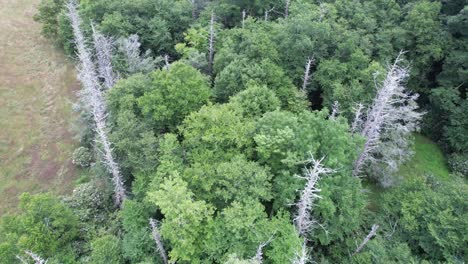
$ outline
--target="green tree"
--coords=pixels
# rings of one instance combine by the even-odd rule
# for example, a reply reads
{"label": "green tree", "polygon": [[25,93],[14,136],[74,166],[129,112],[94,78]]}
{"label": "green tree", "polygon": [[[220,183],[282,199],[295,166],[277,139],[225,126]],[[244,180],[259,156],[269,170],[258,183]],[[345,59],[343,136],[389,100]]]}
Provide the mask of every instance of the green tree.
{"label": "green tree", "polygon": [[79,224],[78,219],[71,209],[66,206],[57,198],[49,194],[30,195],[29,193],[24,193],[20,199],[20,211],[16,216],[3,216],[0,227],[0,249],[2,249],[0,255],[6,259],[14,259],[15,255],[26,250],[30,250],[46,259],[54,259],[63,263],[74,263],[75,259],[72,246],[72,242],[79,239]]}
{"label": "green tree", "polygon": [[170,66],[168,71],[164,69],[155,72],[151,74],[151,89],[145,93],[142,97],[138,99],[138,103],[141,108],[143,113],[151,116],[156,127],[162,130],[174,130],[188,114],[199,109],[200,107],[208,102],[211,96],[211,92],[206,79],[202,74],[192,67],[182,63],[175,63]]}
{"label": "green tree", "polygon": [[112,235],[106,235],[92,241],[92,245],[91,262],[89,263],[98,264],[104,264],[113,263],[117,264],[120,263],[124,263],[122,255],[121,242],[118,238]]}

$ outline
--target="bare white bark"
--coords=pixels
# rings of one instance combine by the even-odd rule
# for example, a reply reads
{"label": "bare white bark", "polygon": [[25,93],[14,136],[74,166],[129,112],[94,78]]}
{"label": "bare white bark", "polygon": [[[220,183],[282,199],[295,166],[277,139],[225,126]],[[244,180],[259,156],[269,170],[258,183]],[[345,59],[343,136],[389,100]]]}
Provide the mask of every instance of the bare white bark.
{"label": "bare white bark", "polygon": [[311,67],[314,62],[315,61],[313,57],[309,58],[308,58],[306,63],[305,68],[303,80],[302,90],[305,92],[310,81],[311,75],[310,70],[311,72]]}
{"label": "bare white bark", "polygon": [[289,14],[289,9],[291,0],[290,2],[290,0],[286,0],[285,3],[285,10],[284,17],[287,18],[288,18]]}
{"label": "bare white bark", "polygon": [[308,263],[310,259],[307,250],[306,243],[306,239],[304,239],[302,244],[301,251],[297,253],[293,261],[291,262],[294,264],[304,264]]}
{"label": "bare white bark", "polygon": [[106,107],[104,98],[101,90],[94,63],[91,58],[91,53],[88,48],[83,34],[80,28],[81,22],[77,9],[77,5],[75,0],[70,0],[67,5],[68,14],[73,30],[74,38],[77,50],[77,54],[80,62],[78,69],[78,77],[83,86],[82,101],[88,105],[93,117],[97,138],[102,147],[104,163],[108,171],[112,175],[112,179],[114,186],[115,205],[120,206],[126,197],[125,189],[119,167],[112,154],[111,143],[107,136],[106,119]]}
{"label": "bare white bark", "polygon": [[165,70],[166,70],[168,71],[170,67],[169,59],[169,55],[165,54],[163,60],[164,58],[165,67],[164,65]]}
{"label": "bare white bark", "polygon": [[363,124],[362,115],[363,114],[362,111],[364,110],[364,106],[360,103],[358,104],[357,104],[354,111],[355,113],[355,117],[351,126],[351,133],[355,134],[361,130],[362,122]]}
{"label": "bare white bark", "polygon": [[313,208],[315,199],[322,198],[317,194],[321,191],[315,187],[321,175],[325,174],[329,174],[335,172],[334,170],[327,168],[323,167],[321,164],[324,158],[316,160],[312,157],[308,162],[312,164],[312,169],[305,168],[305,176],[299,177],[307,180],[304,190],[301,191],[300,200],[296,203],[297,208],[297,212],[294,219],[294,223],[299,235],[305,238],[313,226],[316,222],[316,220],[312,219],[311,213]]}
{"label": "bare white bark", "polygon": [[339,105],[338,101],[335,101],[332,106],[332,113],[330,114],[329,119],[333,119],[332,120],[336,119],[336,118],[339,114],[340,110],[339,109],[340,105]]}
{"label": "bare white bark", "polygon": [[273,10],[274,12],[275,7],[273,7],[267,10],[265,10],[264,16],[264,20],[267,21],[268,21],[269,17],[269,15]]}
{"label": "bare white bark", "polygon": [[325,16],[328,11],[326,8],[324,3],[320,3],[320,13],[319,22],[321,22]]}
{"label": "bare white bark", "polygon": [[246,11],[244,9],[242,12],[242,28],[244,28],[245,24],[246,15]]}
{"label": "bare white bark", "polygon": [[128,66],[128,72],[131,74],[139,72],[145,72],[143,73],[149,72],[155,69],[155,59],[150,56],[151,51],[147,50],[146,53],[142,54],[140,49],[141,45],[139,41],[139,36],[135,34],[125,39],[119,39],[119,45],[120,51],[124,53]]}
{"label": "bare white bark", "polygon": [[98,31],[92,25],[93,35],[93,41],[96,52],[96,57],[98,68],[99,75],[104,81],[103,83],[105,88],[108,89],[112,88],[115,83],[118,79],[116,74],[114,73],[112,63],[112,55],[114,48],[114,40],[110,37],[104,35]]}
{"label": "bare white bark", "polygon": [[209,71],[210,75],[213,75],[213,67],[214,55],[215,49],[214,51],[215,34],[215,30],[214,26],[215,20],[215,15],[213,11],[212,11],[211,15],[210,24],[209,43],[209,61],[208,59],[209,65]]}
{"label": "bare white bark", "polygon": [[371,239],[375,236],[379,227],[379,225],[375,224],[372,227],[371,231],[368,234],[363,241],[358,247],[353,254],[353,256],[360,252],[364,247],[370,240]]}
{"label": "bare white bark", "polygon": [[414,131],[418,129],[419,123],[423,114],[416,112],[418,106],[416,102],[418,94],[410,95],[403,85],[404,80],[408,77],[408,69],[400,66],[403,51],[398,56],[394,63],[389,69],[385,79],[378,89],[377,94],[367,114],[367,118],[362,129],[361,134],[366,140],[364,148],[354,166],[353,175],[358,176],[361,172],[363,167],[366,163],[375,161],[374,154],[381,152],[382,142],[385,136],[397,132],[400,140]]}
{"label": "bare white bark", "polygon": [[155,242],[157,250],[163,260],[164,264],[168,264],[168,257],[164,247],[162,241],[156,222],[154,219],[150,218],[149,221],[150,226],[152,231],[152,237]]}
{"label": "bare white bark", "polygon": [[[35,264],[47,264],[48,261],[41,258],[41,257],[29,250],[24,250],[25,254],[29,256],[32,260],[33,259]],[[26,264],[30,263],[28,261],[24,260],[21,256],[17,255],[16,254],[16,258],[22,262],[22,263]]]}
{"label": "bare white bark", "polygon": [[259,264],[263,263],[263,248],[270,244],[273,239],[273,237],[272,237],[267,241],[265,242],[260,244],[257,249],[255,257],[253,259],[255,263]]}

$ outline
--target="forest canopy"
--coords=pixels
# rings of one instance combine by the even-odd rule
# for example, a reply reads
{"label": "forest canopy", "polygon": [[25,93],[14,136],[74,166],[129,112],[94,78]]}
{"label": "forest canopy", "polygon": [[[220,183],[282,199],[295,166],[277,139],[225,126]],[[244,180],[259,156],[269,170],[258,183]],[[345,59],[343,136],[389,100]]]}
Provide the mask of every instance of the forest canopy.
{"label": "forest canopy", "polygon": [[[82,87],[76,107],[81,119],[80,144],[73,156],[74,163],[86,174],[71,195],[60,197],[47,193],[35,195],[23,193],[18,211],[0,219],[0,260],[6,263],[166,263],[296,263],[466,263],[467,259],[468,210],[466,178],[468,174],[468,6],[465,0],[324,0],[276,0],[260,1],[228,0],[42,0],[35,17],[42,25],[42,34],[52,40],[77,63],[78,77]],[[418,162],[418,140],[422,135],[437,143],[447,161],[449,177],[407,169],[412,162]]]}

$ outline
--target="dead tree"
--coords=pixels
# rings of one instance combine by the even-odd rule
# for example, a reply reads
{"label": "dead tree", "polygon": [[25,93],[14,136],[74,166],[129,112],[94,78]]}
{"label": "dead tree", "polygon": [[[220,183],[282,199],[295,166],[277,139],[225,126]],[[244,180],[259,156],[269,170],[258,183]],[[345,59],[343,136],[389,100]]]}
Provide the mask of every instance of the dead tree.
{"label": "dead tree", "polygon": [[103,83],[105,88],[108,89],[112,88],[118,78],[117,77],[113,70],[112,61],[112,57],[114,46],[114,40],[110,37],[104,35],[98,31],[92,25],[93,35],[93,41],[96,53],[96,57],[98,68],[99,76],[104,80]]}
{"label": "dead tree", "polygon": [[288,18],[289,14],[289,9],[291,0],[290,2],[290,0],[286,0],[285,3],[285,10],[284,17],[287,18]]}
{"label": "dead tree", "polygon": [[273,237],[272,237],[267,241],[265,242],[260,244],[257,249],[256,254],[253,259],[253,260],[256,264],[260,264],[263,263],[263,248],[267,246],[273,239]]}
{"label": "dead tree", "polygon": [[131,74],[139,72],[148,73],[155,69],[156,65],[156,61],[151,55],[151,51],[147,50],[143,55],[140,50],[141,44],[139,41],[139,35],[134,34],[124,39],[119,39],[118,43],[119,45],[119,49],[124,55],[128,65],[128,72]]}
{"label": "dead tree", "polygon": [[265,10],[264,16],[264,20],[267,21],[268,21],[269,15],[273,10],[274,12],[275,7],[273,7],[267,10]]}
{"label": "dead tree", "polygon": [[379,227],[379,225],[375,224],[372,227],[371,231],[369,233],[365,238],[361,244],[359,245],[355,251],[352,256],[353,256],[360,252],[364,247],[370,240],[371,239],[375,236]]}
{"label": "dead tree", "polygon": [[306,239],[304,239],[301,247],[301,251],[296,253],[296,255],[293,261],[291,262],[294,264],[304,264],[308,263],[310,259],[307,250],[306,243]]}
{"label": "dead tree", "polygon": [[354,165],[353,175],[358,176],[361,172],[363,167],[366,163],[375,161],[374,156],[377,153],[385,155],[386,154],[381,152],[383,141],[388,134],[397,133],[400,140],[414,131],[418,129],[419,123],[423,114],[416,112],[418,106],[416,102],[418,94],[409,94],[403,84],[404,80],[408,77],[408,69],[404,67],[400,66],[402,59],[403,52],[400,52],[393,65],[389,67],[386,77],[382,84],[377,89],[377,94],[370,108],[367,113],[367,116],[360,134],[364,137],[366,141],[363,149]]}
{"label": "dead tree", "polygon": [[321,190],[316,188],[316,185],[321,175],[325,174],[329,174],[334,172],[334,170],[327,168],[323,167],[322,164],[323,158],[319,160],[316,160],[312,157],[308,162],[312,164],[312,169],[305,168],[305,176],[298,177],[307,180],[304,190],[301,191],[300,200],[296,203],[297,208],[297,212],[294,219],[294,223],[299,235],[305,238],[313,226],[316,222],[316,220],[312,219],[311,213],[313,208],[315,199],[320,198],[318,194]]}
{"label": "dead tree", "polygon": [[[35,264],[47,264],[48,261],[41,258],[41,257],[29,250],[24,250],[25,254],[29,256],[32,260],[33,259]],[[30,263],[28,261],[24,260],[21,256],[17,255],[16,254],[16,258],[22,262],[22,263],[26,264]]]}
{"label": "dead tree", "polygon": [[214,26],[215,20],[215,15],[213,11],[212,10],[210,22],[209,45],[209,61],[208,59],[209,65],[209,72],[212,77],[213,75],[213,70],[214,56],[215,48],[214,50],[215,34],[215,30]]}
{"label": "dead tree", "polygon": [[302,90],[305,92],[310,81],[311,75],[311,67],[314,62],[314,58],[313,57],[309,57],[311,58],[308,58],[306,63],[305,68],[303,80]]}
{"label": "dead tree", "polygon": [[245,25],[246,13],[245,8],[242,12],[242,27],[243,29]]}
{"label": "dead tree", "polygon": [[152,233],[152,237],[155,242],[157,250],[163,260],[164,264],[168,264],[168,257],[167,255],[164,247],[162,241],[156,222],[154,219],[150,218],[149,221]]}
{"label": "dead tree", "polygon": [[120,206],[126,197],[125,189],[119,167],[112,154],[111,143],[107,136],[106,119],[106,107],[104,97],[101,90],[94,63],[91,58],[91,53],[87,45],[83,34],[81,30],[81,20],[77,11],[77,5],[75,0],[70,0],[67,4],[68,15],[73,29],[74,39],[76,45],[79,62],[78,73],[78,78],[81,82],[83,87],[82,96],[82,100],[89,108],[95,124],[95,129],[97,136],[97,140],[102,147],[103,157],[106,168],[111,175],[114,186],[115,205]]}
{"label": "dead tree", "polygon": [[166,70],[168,71],[170,67],[169,59],[169,55],[165,54],[167,55],[164,55],[163,60],[164,58],[164,64],[165,66],[164,65],[165,70]]}
{"label": "dead tree", "polygon": [[340,110],[339,109],[340,105],[339,105],[338,101],[335,101],[332,106],[332,113],[330,114],[329,119],[333,119],[332,120],[336,119],[336,118],[339,114]]}
{"label": "dead tree", "polygon": [[360,103],[358,103],[355,108],[354,113],[355,111],[355,116],[353,122],[351,126],[351,133],[354,134],[361,130],[362,122],[363,124],[362,116],[364,108],[364,106]]}

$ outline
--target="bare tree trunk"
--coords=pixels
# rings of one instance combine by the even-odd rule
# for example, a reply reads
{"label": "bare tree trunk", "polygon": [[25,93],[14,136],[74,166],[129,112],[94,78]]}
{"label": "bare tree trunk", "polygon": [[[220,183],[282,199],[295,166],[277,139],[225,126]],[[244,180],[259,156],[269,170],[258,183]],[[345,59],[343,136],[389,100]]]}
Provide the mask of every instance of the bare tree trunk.
{"label": "bare tree trunk", "polygon": [[209,47],[209,72],[212,77],[213,75],[213,69],[214,51],[215,33],[214,25],[215,21],[215,17],[214,12],[211,13],[210,26]]}
{"label": "bare tree trunk", "polygon": [[[47,264],[48,261],[41,258],[41,257],[29,250],[25,250],[24,253],[33,259],[35,264]],[[28,261],[24,260],[21,256],[17,255],[16,254],[16,258],[22,262],[22,263],[26,264],[30,263]]]}
{"label": "bare tree trunk", "polygon": [[104,79],[103,83],[106,89],[112,88],[118,78],[117,79],[116,75],[113,70],[112,61],[112,55],[114,47],[114,41],[109,37],[105,36],[99,32],[92,26],[93,34],[93,39],[94,45],[96,52],[96,56],[99,74],[100,77]]}
{"label": "bare tree trunk", "polygon": [[265,242],[260,244],[257,249],[255,257],[252,259],[257,263],[255,264],[259,264],[263,263],[263,248],[267,246],[273,239],[273,237],[272,237],[267,241]]}
{"label": "bare tree trunk", "polygon": [[83,86],[83,100],[89,107],[95,123],[98,140],[102,146],[104,162],[108,171],[112,175],[112,179],[114,186],[115,205],[120,206],[126,197],[125,189],[118,165],[115,161],[112,154],[111,143],[107,136],[106,119],[106,108],[104,98],[101,91],[95,67],[91,57],[91,53],[86,45],[84,36],[80,28],[81,24],[81,20],[77,11],[77,5],[75,0],[70,0],[67,5],[68,13],[71,23],[75,40],[76,47],[78,52],[77,54],[80,62],[78,69],[78,76]]}
{"label": "bare tree trunk", "polygon": [[150,218],[149,222],[152,232],[152,236],[157,248],[157,250],[163,260],[164,264],[168,264],[168,258],[162,242],[160,234],[156,223],[154,219]]}
{"label": "bare tree trunk", "polygon": [[375,236],[379,227],[379,225],[375,224],[372,227],[371,231],[369,233],[365,238],[363,242],[361,243],[353,254],[352,256],[353,256],[360,252],[364,247],[370,240],[371,239]]}
{"label": "bare tree trunk", "polygon": [[304,189],[301,193],[300,199],[296,205],[298,209],[297,213],[294,219],[295,226],[300,236],[305,237],[316,222],[314,219],[311,219],[311,214],[313,207],[314,200],[321,197],[317,194],[321,191],[315,187],[322,174],[329,174],[334,172],[334,170],[327,168],[323,167],[321,164],[324,158],[316,160],[312,157],[309,161],[312,165],[312,169],[305,168],[305,176],[299,178],[307,179],[306,185]]}
{"label": "bare tree trunk", "polygon": [[353,134],[357,133],[361,130],[362,120],[362,112],[364,108],[364,106],[360,103],[356,105],[355,112],[355,117],[352,124],[351,129],[351,133]]}
{"label": "bare tree trunk", "polygon": [[165,54],[167,55],[164,55],[165,70],[166,69],[168,71],[170,67],[169,59],[169,55]]}
{"label": "bare tree trunk", "polygon": [[269,17],[269,13],[273,11],[274,11],[275,8],[273,6],[271,9],[267,10],[265,10],[264,19],[266,21],[268,21]]}
{"label": "bare tree trunk", "polygon": [[304,239],[302,244],[301,251],[301,252],[296,253],[296,257],[295,258],[292,262],[294,264],[305,264],[309,262],[309,257],[307,251],[306,243],[306,239]]}
{"label": "bare tree trunk", "polygon": [[285,5],[285,10],[284,17],[287,18],[288,18],[289,14],[290,0],[286,0]]}
{"label": "bare tree trunk", "polygon": [[246,11],[244,9],[242,12],[242,28],[244,28],[245,24],[246,15]]}
{"label": "bare tree trunk", "polygon": [[335,101],[332,106],[332,112],[329,117],[329,119],[333,120],[336,119],[336,118],[339,114],[340,110],[339,109],[340,105],[339,105],[338,101]]}
{"label": "bare tree trunk", "polygon": [[307,62],[306,62],[304,74],[303,81],[302,90],[305,92],[310,80],[311,76],[310,71],[311,71],[311,67],[314,62],[314,58],[312,57],[313,58],[308,58]]}

